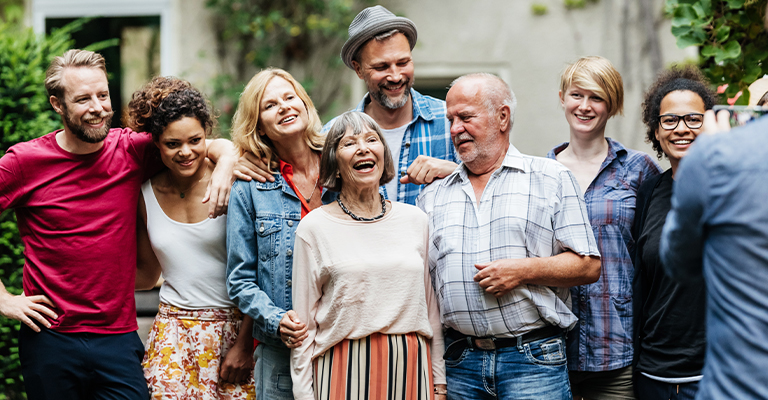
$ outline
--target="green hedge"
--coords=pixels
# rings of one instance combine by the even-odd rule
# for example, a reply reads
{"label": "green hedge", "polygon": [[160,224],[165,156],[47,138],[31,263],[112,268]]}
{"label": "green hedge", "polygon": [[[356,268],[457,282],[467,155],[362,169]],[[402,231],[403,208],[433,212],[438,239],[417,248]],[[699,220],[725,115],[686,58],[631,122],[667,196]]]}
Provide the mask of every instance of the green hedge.
{"label": "green hedge", "polygon": [[[79,27],[79,23],[57,31],[46,37],[37,35],[29,28],[22,28],[17,25],[0,21],[0,94],[0,157],[13,144],[35,138],[59,128],[61,124],[59,116],[53,111],[44,88],[45,70],[54,56],[63,54],[72,44],[70,32]],[[22,291],[22,268],[24,263],[23,248],[19,235],[14,214],[10,209],[0,214],[0,278],[10,293],[19,295]],[[19,322],[0,317],[0,399],[26,399],[20,371],[17,342]]]}

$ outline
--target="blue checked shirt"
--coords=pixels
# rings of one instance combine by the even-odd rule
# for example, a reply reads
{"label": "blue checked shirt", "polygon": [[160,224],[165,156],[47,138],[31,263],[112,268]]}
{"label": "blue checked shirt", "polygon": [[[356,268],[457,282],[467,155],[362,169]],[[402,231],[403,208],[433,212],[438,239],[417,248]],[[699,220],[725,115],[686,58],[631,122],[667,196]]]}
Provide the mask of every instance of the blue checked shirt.
{"label": "blue checked shirt", "polygon": [[578,185],[572,173],[559,163],[543,158],[523,155],[511,144],[502,165],[489,179],[478,205],[464,164],[449,176],[426,187],[416,204],[429,215],[429,269],[440,307],[443,325],[467,335],[478,336],[513,337],[549,325],[569,329],[576,324],[577,318],[570,310],[571,298],[570,289],[529,284],[520,286],[498,299],[484,291],[473,279],[478,270],[474,265],[502,259],[516,259],[553,256],[569,250],[582,255],[600,256],[589,224],[585,205],[578,191]]}
{"label": "blue checked shirt", "polygon": [[[630,254],[634,246],[631,230],[634,217],[637,190],[643,181],[662,172],[658,164],[647,154],[625,148],[618,142],[606,137],[610,151],[601,166],[598,174],[587,189],[584,196],[593,232],[599,246],[601,256],[601,277],[596,283],[571,288],[574,314],[580,319],[578,325],[568,336],[567,351],[569,369],[581,371],[610,371],[630,365],[633,357],[632,294],[632,283],[634,268]],[[565,142],[552,149],[547,156],[552,159],[569,145]]]}
{"label": "blue checked shirt", "polygon": [[[397,188],[396,201],[415,205],[417,196],[424,185],[418,186],[414,184],[403,184],[399,182],[399,178],[406,175],[407,169],[419,155],[423,155],[435,158],[452,161],[458,163],[459,159],[456,155],[450,135],[450,125],[446,117],[446,106],[444,101],[428,96],[424,96],[412,89],[410,91],[413,108],[413,118],[406,129],[401,145],[400,158],[396,162],[396,170]],[[364,112],[365,106],[371,101],[368,93],[353,111]],[[328,133],[336,117],[323,126],[322,133]],[[382,188],[385,195],[389,199],[393,199],[393,194],[389,194]]]}

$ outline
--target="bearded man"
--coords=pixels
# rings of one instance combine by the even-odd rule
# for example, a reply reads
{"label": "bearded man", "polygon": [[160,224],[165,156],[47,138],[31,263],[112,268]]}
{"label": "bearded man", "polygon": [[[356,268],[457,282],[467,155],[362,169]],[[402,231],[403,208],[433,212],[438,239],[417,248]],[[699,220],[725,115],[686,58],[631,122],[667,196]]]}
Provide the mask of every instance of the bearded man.
{"label": "bearded man", "polygon": [[[70,50],[53,60],[46,74],[45,84],[51,105],[62,118],[64,128],[11,147],[0,160],[0,211],[15,208],[24,249],[23,295],[11,296],[0,282],[0,315],[21,321],[19,355],[29,400],[102,398],[147,399],[149,395],[141,365],[144,349],[138,336],[134,292],[137,258],[136,227],[138,198],[141,183],[161,169],[162,165],[150,134],[110,128],[112,111],[104,57],[96,53],[80,50]],[[208,156],[218,164],[212,178],[210,215],[223,213],[236,159],[233,146],[227,140],[216,140],[209,148]]]}

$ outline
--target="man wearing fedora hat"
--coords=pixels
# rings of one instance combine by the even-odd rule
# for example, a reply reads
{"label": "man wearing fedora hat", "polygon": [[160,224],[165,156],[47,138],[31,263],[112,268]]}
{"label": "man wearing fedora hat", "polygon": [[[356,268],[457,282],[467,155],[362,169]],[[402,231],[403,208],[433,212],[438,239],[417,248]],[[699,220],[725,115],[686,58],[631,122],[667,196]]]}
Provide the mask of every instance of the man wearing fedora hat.
{"label": "man wearing fedora hat", "polygon": [[[341,51],[341,59],[367,84],[368,92],[355,109],[369,115],[380,125],[390,147],[400,180],[394,180],[385,186],[385,193],[389,199],[414,204],[422,185],[447,176],[457,167],[457,160],[450,136],[450,127],[445,115],[445,102],[428,96],[424,96],[412,89],[414,70],[411,52],[416,43],[417,33],[415,24],[409,19],[396,16],[384,7],[378,5],[363,10],[355,18],[348,29],[349,37]],[[325,124],[322,132],[327,132],[334,121]]]}

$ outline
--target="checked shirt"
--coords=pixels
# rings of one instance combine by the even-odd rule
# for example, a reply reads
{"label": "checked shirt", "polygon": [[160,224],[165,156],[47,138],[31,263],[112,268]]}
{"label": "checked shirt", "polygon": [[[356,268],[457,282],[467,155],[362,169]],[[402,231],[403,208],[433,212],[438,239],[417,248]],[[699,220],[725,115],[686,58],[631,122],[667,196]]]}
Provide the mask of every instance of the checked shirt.
{"label": "checked shirt", "polygon": [[[662,173],[660,166],[645,153],[624,148],[619,142],[606,138],[609,145],[608,155],[602,164],[599,172],[584,194],[591,225],[601,253],[601,277],[597,282],[572,288],[573,312],[579,319],[578,325],[568,336],[567,351],[569,369],[581,371],[610,371],[630,365],[633,357],[632,296],[632,284],[634,269],[631,256],[634,246],[631,230],[634,217],[637,190],[644,180]],[[547,154],[552,159],[568,146],[567,142],[557,146]]]}
{"label": "checked shirt", "polygon": [[[446,106],[444,101],[429,96],[425,96],[412,89],[410,91],[413,110],[413,118],[406,129],[402,142],[399,160],[395,161],[397,185],[397,194],[385,193],[388,199],[413,205],[420,191],[424,185],[405,184],[399,183],[399,178],[405,175],[408,168],[419,155],[423,155],[448,161],[458,162],[450,135],[450,126],[446,116]],[[371,102],[370,95],[367,94],[353,111],[364,112],[366,105]],[[336,117],[323,126],[322,133],[328,133]]]}
{"label": "checked shirt", "polygon": [[589,224],[585,205],[578,192],[578,185],[572,173],[559,163],[543,158],[523,155],[511,144],[501,167],[493,173],[485,188],[479,206],[463,163],[449,176],[428,186],[418,198],[417,205],[429,215],[429,266],[444,325],[467,335],[478,336],[513,337],[550,324],[569,330],[578,320],[570,310],[570,289],[537,285],[522,285],[498,299],[484,291],[473,279],[478,270],[474,265],[501,259],[518,259],[534,257],[550,257],[569,250],[581,255],[600,256]]}

